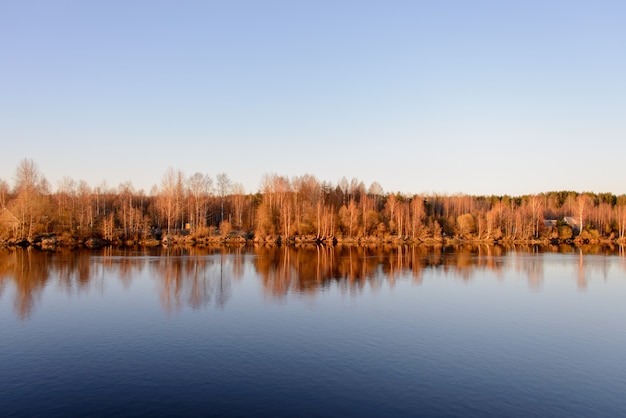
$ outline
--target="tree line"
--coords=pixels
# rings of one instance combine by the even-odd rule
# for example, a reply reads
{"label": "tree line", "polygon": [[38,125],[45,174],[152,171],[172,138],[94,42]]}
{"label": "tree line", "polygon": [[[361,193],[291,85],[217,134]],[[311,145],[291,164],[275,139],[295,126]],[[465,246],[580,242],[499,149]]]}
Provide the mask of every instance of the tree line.
{"label": "tree line", "polygon": [[385,191],[376,181],[368,186],[357,179],[342,178],[335,184],[307,175],[289,177],[276,174],[265,174],[257,193],[246,193],[242,185],[232,180],[224,172],[213,176],[197,172],[188,176],[181,170],[167,169],[160,181],[149,193],[134,188],[130,181],[111,188],[104,182],[96,187],[66,177],[53,189],[32,159],[24,159],[17,165],[13,186],[0,178],[0,239],[5,243],[31,243],[51,237],[63,243],[78,244],[94,239],[107,243],[159,243],[163,240],[193,243],[222,240],[293,243],[304,242],[338,242],[371,243],[396,241],[417,242],[460,240],[503,242],[624,240],[626,225],[626,196],[609,193],[581,193],[573,191],[557,191],[521,196],[490,196],[423,194],[410,195]]}

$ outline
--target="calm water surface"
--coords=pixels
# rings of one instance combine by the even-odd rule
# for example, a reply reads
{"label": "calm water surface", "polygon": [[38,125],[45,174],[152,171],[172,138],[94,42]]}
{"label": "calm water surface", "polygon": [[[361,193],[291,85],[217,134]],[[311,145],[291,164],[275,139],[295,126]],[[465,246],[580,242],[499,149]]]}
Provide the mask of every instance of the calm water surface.
{"label": "calm water surface", "polygon": [[117,250],[47,253],[25,250],[0,250],[0,416],[106,416],[115,415],[272,416],[626,416],[626,258],[622,250],[484,247],[458,248],[391,247],[382,249],[306,248]]}

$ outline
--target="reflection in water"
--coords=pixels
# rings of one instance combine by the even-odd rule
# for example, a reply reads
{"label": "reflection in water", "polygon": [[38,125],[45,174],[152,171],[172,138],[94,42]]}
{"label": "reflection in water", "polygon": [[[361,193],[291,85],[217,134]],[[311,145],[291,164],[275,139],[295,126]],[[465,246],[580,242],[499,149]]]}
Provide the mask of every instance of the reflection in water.
{"label": "reflection in water", "polygon": [[150,270],[154,277],[158,278],[160,285],[160,296],[162,305],[165,311],[169,313],[180,310],[183,306],[189,306],[195,310],[207,306],[213,300],[218,308],[222,309],[230,297],[232,292],[231,281],[240,279],[243,274],[243,265],[244,259],[241,249],[221,248],[208,257],[206,252],[183,250],[167,250],[159,256],[154,257],[150,266]]}
{"label": "reflection in water", "polygon": [[15,297],[13,302],[14,310],[22,320],[31,317],[33,307],[35,303],[39,299],[45,285],[50,275],[50,264],[39,261],[40,255],[29,248],[26,250],[4,251],[0,254],[0,296],[2,296],[6,287],[6,282],[12,280],[15,287]]}
{"label": "reflection in water", "polygon": [[221,310],[232,296],[232,284],[243,277],[246,265],[255,269],[267,293],[273,297],[282,298],[292,292],[307,294],[315,293],[332,284],[352,293],[358,292],[366,286],[374,290],[385,284],[392,287],[398,279],[409,279],[418,285],[422,282],[425,271],[429,270],[469,281],[479,272],[491,271],[502,281],[508,268],[527,278],[530,289],[540,290],[544,280],[545,253],[562,253],[578,257],[575,278],[580,289],[585,289],[590,276],[597,272],[606,279],[611,261],[608,256],[619,256],[622,261],[621,266],[626,271],[626,257],[623,247],[593,246],[574,247],[568,246],[539,247],[533,246],[518,246],[468,245],[452,247],[432,246],[330,247],[312,245],[299,247],[215,248],[115,249],[110,248],[99,251],[63,251],[55,253],[42,252],[31,249],[0,249],[0,302],[4,303],[3,299],[9,287],[14,288],[13,306],[16,316],[23,320],[30,318],[46,287],[51,285],[68,295],[79,295],[90,290],[103,291],[105,278],[116,277],[128,289],[136,276],[146,273],[156,282],[162,307],[168,314],[186,307],[200,309],[212,304]]}
{"label": "reflection in water", "polygon": [[277,250],[273,248],[262,248],[257,250],[256,270],[262,278],[266,290],[274,296],[283,296],[292,291],[303,293],[313,293],[335,281],[340,287],[355,292],[366,286],[377,290],[384,282],[393,287],[397,279],[409,277],[416,284],[422,283],[424,271],[428,269],[439,269],[445,274],[450,273],[465,280],[470,280],[477,271],[486,269],[501,272],[505,263],[503,256],[505,248],[497,246],[463,246],[455,247],[398,245],[400,246],[364,247],[339,247],[333,248],[318,246],[299,248],[288,247]]}

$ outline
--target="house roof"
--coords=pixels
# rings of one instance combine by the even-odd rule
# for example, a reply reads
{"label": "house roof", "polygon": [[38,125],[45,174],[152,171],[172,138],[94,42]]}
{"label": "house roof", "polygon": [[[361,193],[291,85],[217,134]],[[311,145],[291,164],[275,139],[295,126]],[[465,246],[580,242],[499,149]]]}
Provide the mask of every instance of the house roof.
{"label": "house roof", "polygon": [[574,227],[578,227],[579,223],[577,218],[570,216],[566,216],[565,218],[564,216],[564,221],[570,226]]}

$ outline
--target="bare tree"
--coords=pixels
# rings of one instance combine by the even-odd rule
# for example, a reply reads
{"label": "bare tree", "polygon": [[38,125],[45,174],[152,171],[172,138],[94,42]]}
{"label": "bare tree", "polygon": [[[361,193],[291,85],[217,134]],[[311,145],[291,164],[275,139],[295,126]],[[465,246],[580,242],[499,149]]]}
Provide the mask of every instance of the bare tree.
{"label": "bare tree", "polygon": [[370,186],[368,190],[368,195],[373,199],[374,209],[375,210],[379,210],[379,206],[383,200],[383,197],[384,191],[382,187],[379,183],[374,181]]}
{"label": "bare tree", "polygon": [[119,201],[117,209],[121,211],[122,219],[122,225],[125,238],[127,238],[135,231],[135,220],[133,202],[134,188],[131,182],[126,182],[119,185],[117,194]]}
{"label": "bare tree", "polygon": [[574,207],[578,215],[579,230],[579,234],[583,232],[585,226],[584,221],[585,221],[585,217],[590,208],[593,203],[593,201],[588,194],[585,193],[578,196],[574,205]]}
{"label": "bare tree", "polygon": [[216,176],[216,183],[218,196],[220,197],[220,224],[224,219],[224,208],[225,200],[231,191],[232,183],[227,174],[225,173],[221,173]]}
{"label": "bare tree", "polygon": [[0,209],[5,208],[9,192],[9,184],[5,181],[0,179]]}
{"label": "bare tree", "polygon": [[206,219],[208,200],[212,191],[213,183],[213,179],[208,175],[197,172],[190,177],[187,183],[192,206],[192,210],[190,211],[192,227],[196,230],[206,227]]}
{"label": "bare tree", "polygon": [[22,237],[26,237],[30,240],[37,229],[42,227],[41,223],[42,217],[47,210],[48,200],[49,186],[44,176],[40,173],[38,168],[32,159],[23,159],[17,167],[15,179],[16,202],[17,210],[20,216],[20,233]]}
{"label": "bare tree", "polygon": [[625,237],[626,227],[626,195],[623,195],[618,198],[616,207],[617,215],[616,213],[617,221],[619,238],[622,239]]}
{"label": "bare tree", "polygon": [[539,224],[543,216],[543,198],[538,195],[534,195],[529,198],[528,202],[531,212],[532,216],[533,230],[533,237],[538,239],[539,235]]}
{"label": "bare tree", "polygon": [[399,204],[396,194],[390,193],[386,201],[385,207],[388,214],[389,222],[389,232],[393,233],[395,230],[399,236],[401,231],[398,231],[397,211]]}
{"label": "bare tree", "polygon": [[86,225],[93,229],[94,221],[93,198],[93,193],[91,189],[87,183],[83,180],[81,180],[78,185],[78,200],[79,204],[78,213],[78,220],[79,230],[83,230]]}
{"label": "bare tree", "polygon": [[421,232],[421,228],[423,221],[425,217],[425,213],[424,198],[420,196],[414,196],[410,203],[411,217],[411,234],[413,239],[418,238]]}
{"label": "bare tree", "polygon": [[[348,206],[344,205],[340,208],[339,213],[339,217],[344,227],[344,234],[346,232],[348,237],[354,237],[354,231],[357,224],[358,211],[359,211],[354,199],[350,199]],[[347,231],[345,231],[346,227]]]}
{"label": "bare tree", "polygon": [[235,182],[232,187],[232,197],[234,213],[234,223],[236,227],[240,229],[243,228],[243,217],[246,199],[245,191],[244,187],[241,183]]}
{"label": "bare tree", "polygon": [[166,220],[167,232],[169,234],[172,228],[175,227],[180,211],[180,204],[182,200],[182,171],[175,172],[173,168],[170,166],[163,176],[161,183],[161,188],[159,194],[159,205],[160,211]]}
{"label": "bare tree", "polygon": [[64,223],[66,229],[73,232],[74,228],[76,203],[76,182],[68,176],[66,176],[59,182],[56,195],[58,215],[59,219]]}

